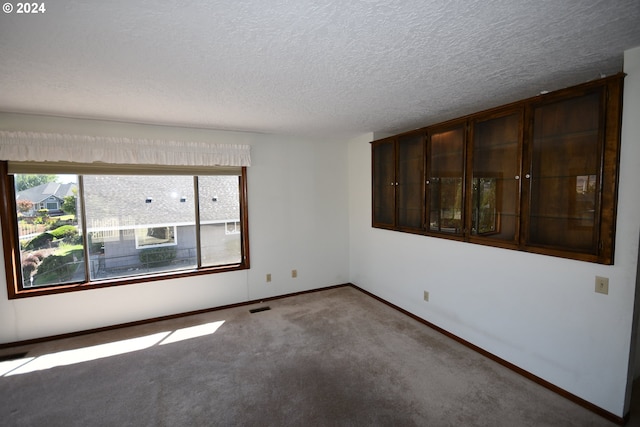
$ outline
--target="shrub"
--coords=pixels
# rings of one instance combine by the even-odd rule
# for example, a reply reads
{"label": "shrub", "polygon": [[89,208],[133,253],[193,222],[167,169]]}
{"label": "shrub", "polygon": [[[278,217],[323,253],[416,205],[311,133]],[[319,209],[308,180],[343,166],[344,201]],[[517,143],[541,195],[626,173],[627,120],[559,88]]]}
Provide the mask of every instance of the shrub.
{"label": "shrub", "polygon": [[73,245],[82,244],[83,242],[82,237],[80,234],[76,233],[76,234],[66,238],[65,241],[66,242],[69,244]]}
{"label": "shrub", "polygon": [[64,255],[51,255],[43,259],[38,268],[38,275],[46,274],[55,271],[55,275],[58,277],[63,278],[72,274],[76,267],[75,266],[73,256],[69,253]]}
{"label": "shrub", "polygon": [[82,247],[78,248],[76,248],[71,251],[70,250],[70,254],[74,259],[75,260],[80,260],[84,258],[84,248]]}
{"label": "shrub", "polygon": [[59,219],[55,218],[56,219],[48,218],[50,219],[46,220],[46,228],[49,230],[54,230],[63,225]]}
{"label": "shrub", "polygon": [[63,240],[65,243],[73,245],[82,243],[82,237],[80,236],[76,227],[72,225],[63,225],[49,232],[54,236],[54,238]]}
{"label": "shrub", "polygon": [[71,225],[63,225],[49,232],[57,239],[60,239],[72,237],[73,237],[79,234],[76,227]]}
{"label": "shrub", "polygon": [[176,258],[177,250],[175,246],[166,246],[168,247],[163,247],[144,249],[140,252],[139,256],[140,262],[147,265],[152,267],[157,266],[162,266],[167,265]]}
{"label": "shrub", "polygon": [[24,246],[24,250],[35,250],[50,247],[50,243],[54,240],[54,236],[49,232],[45,232],[40,234],[31,240]]}
{"label": "shrub", "polygon": [[49,218],[47,221],[47,226],[51,229],[53,230],[64,225],[72,225],[73,223],[73,218],[69,218],[68,216],[56,216],[58,217]]}

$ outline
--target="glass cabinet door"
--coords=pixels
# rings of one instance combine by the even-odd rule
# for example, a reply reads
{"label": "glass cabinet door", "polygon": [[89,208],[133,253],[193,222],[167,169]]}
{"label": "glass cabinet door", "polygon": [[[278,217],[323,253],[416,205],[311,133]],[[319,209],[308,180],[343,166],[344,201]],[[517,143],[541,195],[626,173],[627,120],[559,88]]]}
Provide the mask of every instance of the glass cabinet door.
{"label": "glass cabinet door", "polygon": [[424,141],[422,133],[404,135],[398,139],[397,187],[396,189],[397,195],[397,226],[404,229],[422,231],[424,228]]}
{"label": "glass cabinet door", "polygon": [[462,236],[463,232],[463,192],[465,126],[462,124],[455,127],[435,131],[430,134],[428,145],[427,185],[428,193],[428,231]]}
{"label": "glass cabinet door", "polygon": [[483,245],[609,265],[613,264],[617,208],[624,73],[570,87],[372,142],[373,227],[468,242]]}
{"label": "glass cabinet door", "polygon": [[390,139],[373,143],[372,152],[373,192],[372,196],[373,208],[373,226],[386,228],[395,226],[395,184],[396,180],[395,173],[395,139]]}
{"label": "glass cabinet door", "polygon": [[543,247],[565,249],[593,254],[597,253],[599,222],[600,167],[602,155],[602,137],[601,130],[603,92],[599,90],[579,96],[535,107],[533,111],[533,132],[530,150],[530,174],[525,176],[529,181],[530,193],[527,244]]}
{"label": "glass cabinet door", "polygon": [[522,110],[513,112],[483,120],[481,119],[473,123],[473,137],[471,193],[471,206],[469,210],[471,214],[470,236],[504,242],[517,243],[520,196],[521,134],[522,126]]}

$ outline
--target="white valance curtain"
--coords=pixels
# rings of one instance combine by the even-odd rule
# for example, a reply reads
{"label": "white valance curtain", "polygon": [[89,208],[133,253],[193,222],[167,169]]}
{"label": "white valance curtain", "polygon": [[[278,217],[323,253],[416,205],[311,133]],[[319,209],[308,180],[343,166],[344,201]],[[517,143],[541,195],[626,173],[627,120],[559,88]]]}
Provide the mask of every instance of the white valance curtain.
{"label": "white valance curtain", "polygon": [[102,137],[78,135],[26,132],[0,131],[0,160],[23,162],[69,162],[89,164],[97,162],[111,164],[143,165],[186,166],[204,167],[227,166],[239,167],[250,166],[250,145],[218,144],[211,144],[200,142],[190,142],[155,140],[115,137]]}

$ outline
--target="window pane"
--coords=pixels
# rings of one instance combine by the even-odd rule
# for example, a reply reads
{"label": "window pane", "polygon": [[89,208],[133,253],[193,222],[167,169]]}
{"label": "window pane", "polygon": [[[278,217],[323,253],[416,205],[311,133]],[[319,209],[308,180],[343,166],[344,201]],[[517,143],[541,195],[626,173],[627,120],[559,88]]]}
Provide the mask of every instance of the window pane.
{"label": "window pane", "polygon": [[429,166],[429,201],[429,230],[451,234],[462,234],[462,208],[463,204],[462,196],[464,153],[464,130],[462,126],[454,129],[435,133],[431,136],[430,143]]}
{"label": "window pane", "polygon": [[529,243],[544,246],[552,246],[590,253],[597,253],[597,226],[598,180],[600,164],[600,92],[587,95],[535,108],[532,150]]}
{"label": "window pane", "polygon": [[200,226],[201,260],[203,266],[216,266],[230,264],[236,264],[242,261],[241,232],[239,193],[239,176],[199,176],[198,180],[200,213]]}
{"label": "window pane", "polygon": [[24,288],[58,285],[85,281],[84,260],[84,251],[82,242],[81,229],[78,225],[79,205],[77,201],[77,175],[45,175],[15,174],[15,184],[18,231],[23,282]]}
{"label": "window pane", "polygon": [[85,175],[83,179],[83,184],[90,258],[90,280],[97,280],[195,268],[197,264],[195,225],[194,180],[188,176],[135,176]]}

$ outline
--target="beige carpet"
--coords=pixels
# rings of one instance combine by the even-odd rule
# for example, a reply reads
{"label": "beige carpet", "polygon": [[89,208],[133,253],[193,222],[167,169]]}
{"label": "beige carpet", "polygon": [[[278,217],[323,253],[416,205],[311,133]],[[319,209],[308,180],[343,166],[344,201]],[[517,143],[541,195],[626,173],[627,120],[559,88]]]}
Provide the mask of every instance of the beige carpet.
{"label": "beige carpet", "polygon": [[[174,320],[39,344],[26,348],[3,349],[0,355],[29,350],[25,359],[0,363],[9,372],[0,377],[0,424],[12,426],[408,426],[608,426],[616,425],[486,358],[351,287],[341,287],[244,307],[238,307]],[[141,349],[124,353],[109,343],[125,340]],[[170,343],[188,332],[202,335]],[[269,306],[270,310],[249,313],[250,308]],[[96,355],[99,349],[111,351],[112,356]]]}

